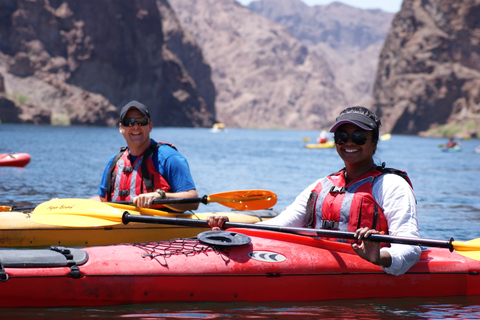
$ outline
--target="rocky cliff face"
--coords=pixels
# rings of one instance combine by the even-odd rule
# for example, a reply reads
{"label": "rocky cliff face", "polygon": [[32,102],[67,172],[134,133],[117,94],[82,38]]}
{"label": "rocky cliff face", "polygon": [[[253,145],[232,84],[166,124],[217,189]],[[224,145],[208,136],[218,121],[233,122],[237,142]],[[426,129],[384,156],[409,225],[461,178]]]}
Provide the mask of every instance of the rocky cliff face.
{"label": "rocky cliff face", "polygon": [[301,0],[261,0],[250,3],[248,8],[252,11],[261,15],[287,28],[295,38],[301,41],[311,50],[315,52],[326,60],[333,74],[335,86],[341,90],[345,97],[348,105],[363,105],[372,98],[372,89],[380,51],[394,15],[380,10],[364,10],[352,7],[336,2],[323,6],[308,6]]}
{"label": "rocky cliff face", "polygon": [[347,103],[345,96],[335,85],[333,74],[325,59],[293,36],[287,29],[270,20],[253,13],[233,0],[203,0],[199,1],[175,0],[171,4],[185,29],[189,30],[202,47],[206,59],[212,67],[212,76],[217,92],[216,106],[217,110],[217,118],[228,126],[270,128],[275,127],[308,129],[325,127],[330,124],[338,113]]}
{"label": "rocky cliff face", "polygon": [[[428,130],[427,134],[433,135],[480,136],[480,0],[453,1],[445,0],[404,0],[401,11],[395,16],[380,56],[380,60],[374,87],[374,106],[382,117],[386,130],[393,133],[412,134]],[[447,126],[439,127],[446,122]]]}
{"label": "rocky cliff face", "polygon": [[[119,107],[131,99],[138,99],[151,107],[155,125],[194,126],[211,126],[215,119],[233,127],[320,129],[328,127],[342,108],[353,105],[372,106],[382,117],[385,131],[396,133],[469,136],[480,135],[480,0],[451,1],[443,0],[406,0],[390,26],[392,15],[378,10],[360,10],[339,3],[310,7],[299,0],[261,0],[252,2],[247,9],[233,0],[161,0],[118,0],[113,2],[72,0],[2,0],[0,4],[0,119],[5,122],[30,122],[34,123],[116,125]],[[374,76],[382,41],[388,29],[377,72]],[[374,79],[373,103],[370,98]]]}
{"label": "rocky cliff face", "polygon": [[217,118],[229,126],[266,128],[271,127],[284,127],[302,129],[318,129],[328,127],[341,110],[350,105],[359,105],[371,100],[373,83],[379,52],[393,15],[377,10],[363,10],[336,3],[326,6],[307,7],[301,0],[263,0],[251,2],[247,10],[233,0],[204,1],[174,0],[171,4],[185,29],[190,30],[204,50],[205,56],[212,68],[212,77],[217,89]]}
{"label": "rocky cliff face", "polygon": [[[151,106],[154,125],[175,126],[210,126],[214,120],[214,90],[208,74],[209,68],[203,61],[200,50],[191,39],[186,38],[168,12],[170,8],[166,0],[125,0],[113,1],[49,0],[5,0],[0,3],[0,72],[3,76],[5,85],[4,98],[9,99],[20,111],[17,119],[22,122],[62,124],[78,124],[115,125],[118,121],[118,108],[133,98]],[[1,121],[8,121],[7,113],[13,116],[12,106],[0,103]],[[195,62],[195,67],[184,66],[185,55]],[[164,38],[163,24],[167,33]],[[179,56],[175,50],[181,50]],[[198,86],[195,81],[202,82]]]}

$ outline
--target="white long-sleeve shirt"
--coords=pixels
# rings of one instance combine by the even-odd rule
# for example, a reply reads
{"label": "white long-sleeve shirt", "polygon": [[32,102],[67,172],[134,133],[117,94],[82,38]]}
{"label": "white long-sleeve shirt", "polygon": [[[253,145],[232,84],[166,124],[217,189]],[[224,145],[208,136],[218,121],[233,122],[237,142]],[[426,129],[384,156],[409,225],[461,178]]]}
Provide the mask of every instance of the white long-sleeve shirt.
{"label": "white long-sleeve shirt", "polygon": [[[419,237],[418,224],[415,195],[409,184],[401,177],[395,174],[388,173],[382,175],[377,178],[372,187],[372,194],[374,198],[383,210],[389,229],[389,235],[405,237]],[[301,228],[306,226],[305,216],[307,203],[311,192],[321,179],[319,179],[309,186],[296,198],[294,202],[276,217],[270,220],[258,223],[261,224],[294,227],[299,227]],[[394,275],[400,275],[404,273],[419,260],[422,249],[418,246],[399,244],[391,244],[391,247],[380,248],[389,252],[392,258],[392,263],[390,267],[386,268],[382,268],[385,272]]]}

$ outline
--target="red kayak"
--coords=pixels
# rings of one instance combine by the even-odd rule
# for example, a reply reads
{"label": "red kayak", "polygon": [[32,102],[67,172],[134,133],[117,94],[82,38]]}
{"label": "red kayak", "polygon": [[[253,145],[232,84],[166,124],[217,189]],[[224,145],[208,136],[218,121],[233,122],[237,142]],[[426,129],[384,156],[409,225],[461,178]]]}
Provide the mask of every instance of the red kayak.
{"label": "red kayak", "polygon": [[356,255],[348,244],[316,239],[304,236],[252,229],[231,229],[212,235],[212,231],[199,234],[197,238],[179,239],[157,242],[92,247],[80,249],[9,249],[0,251],[0,307],[40,307],[95,306],[178,301],[183,302],[208,301],[212,302],[235,301],[315,301],[339,299],[464,296],[480,295],[480,262],[441,248],[424,249],[419,262],[404,275],[396,276],[385,274],[380,267],[367,262]]}
{"label": "red kayak", "polygon": [[12,153],[8,154],[6,153],[2,153],[4,154],[0,154],[0,166],[25,167],[23,166],[25,166],[30,162],[31,158],[29,154],[25,153]]}

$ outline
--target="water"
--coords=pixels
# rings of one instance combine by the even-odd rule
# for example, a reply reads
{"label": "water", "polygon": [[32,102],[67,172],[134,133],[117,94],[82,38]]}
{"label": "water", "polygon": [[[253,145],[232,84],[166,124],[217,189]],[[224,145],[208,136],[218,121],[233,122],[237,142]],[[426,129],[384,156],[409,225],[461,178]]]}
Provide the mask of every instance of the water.
{"label": "water", "polygon": [[[319,133],[315,131],[262,130],[229,129],[224,133],[213,133],[206,129],[178,128],[155,128],[151,134],[155,140],[174,143],[187,158],[200,195],[244,189],[269,189],[279,196],[275,209],[282,210],[307,186],[318,178],[338,170],[344,165],[334,149],[304,149],[303,138],[315,139]],[[117,128],[83,127],[59,127],[1,124],[0,129],[0,152],[27,152],[33,159],[25,168],[0,167],[0,205],[34,205],[53,198],[88,198],[96,194],[101,175],[109,157],[125,144]],[[445,139],[426,138],[394,135],[390,140],[380,142],[375,159],[377,163],[386,162],[388,166],[407,171],[415,188],[418,204],[420,231],[422,238],[445,240],[453,237],[460,242],[480,237],[480,154],[473,151],[480,143],[478,139],[462,141],[462,152],[443,153],[438,146],[445,143]],[[96,308],[19,309],[1,310],[1,315],[13,318],[32,317],[40,318],[89,317],[102,318],[125,317],[157,319],[198,318],[204,319],[235,318],[289,319],[350,318],[472,319],[480,317],[480,298],[457,298],[443,299],[403,299],[306,303],[228,303],[216,304],[206,303],[190,304],[186,303]],[[198,209],[204,212],[229,210],[220,204],[211,203]]]}

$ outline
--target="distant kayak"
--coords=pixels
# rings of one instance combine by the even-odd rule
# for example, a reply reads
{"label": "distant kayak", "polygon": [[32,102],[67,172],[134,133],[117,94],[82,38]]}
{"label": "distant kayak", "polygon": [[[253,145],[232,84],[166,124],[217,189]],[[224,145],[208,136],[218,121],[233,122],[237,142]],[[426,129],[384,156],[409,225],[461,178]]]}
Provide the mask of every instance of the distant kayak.
{"label": "distant kayak", "polygon": [[[325,148],[331,148],[335,147],[335,145],[334,141],[328,141],[325,143],[307,144],[306,143],[305,147],[310,149]],[[392,134],[388,133],[387,134],[381,135],[380,138],[381,141],[385,141],[390,139]]]}
{"label": "distant kayak", "polygon": [[216,123],[212,126],[211,131],[212,132],[226,132],[226,128],[224,124],[222,123]]}
{"label": "distant kayak", "polygon": [[0,154],[0,166],[22,167],[26,166],[30,161],[31,159],[30,155],[26,153],[2,153],[4,154]]}
{"label": "distant kayak", "polygon": [[326,143],[308,144],[305,145],[305,147],[310,149],[319,148],[333,148],[335,145],[333,141],[327,141]]}
{"label": "distant kayak", "polygon": [[380,136],[380,140],[383,141],[389,140],[391,138],[391,134],[389,133],[385,134],[384,134]]}
{"label": "distant kayak", "polygon": [[461,151],[461,146],[457,145],[456,146],[448,148],[442,148],[442,151],[445,152],[457,152]]}

